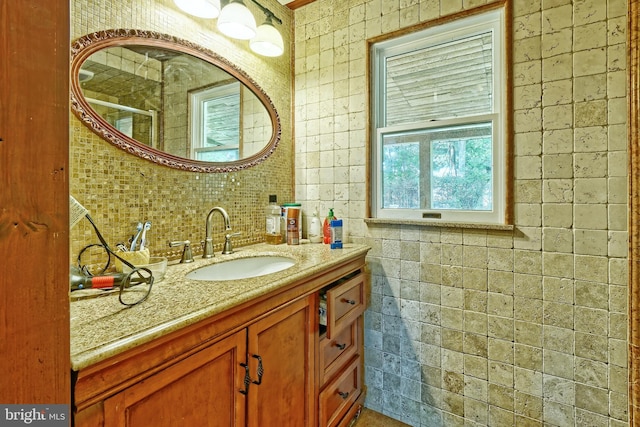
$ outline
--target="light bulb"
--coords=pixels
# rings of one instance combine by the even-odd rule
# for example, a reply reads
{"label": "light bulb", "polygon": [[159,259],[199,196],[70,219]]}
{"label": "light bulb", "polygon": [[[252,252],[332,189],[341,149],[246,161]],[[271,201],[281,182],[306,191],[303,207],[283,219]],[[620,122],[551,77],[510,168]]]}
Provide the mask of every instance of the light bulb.
{"label": "light bulb", "polygon": [[257,28],[256,37],[250,40],[250,48],[257,53],[264,56],[274,57],[282,55],[284,51],[284,44],[283,39],[278,30],[274,27],[269,16],[265,22]]}
{"label": "light bulb", "polygon": [[252,39],[256,34],[256,24],[255,19],[250,11],[241,0],[234,0],[228,4],[221,10],[217,23],[218,29],[224,34],[232,38],[244,40]]}

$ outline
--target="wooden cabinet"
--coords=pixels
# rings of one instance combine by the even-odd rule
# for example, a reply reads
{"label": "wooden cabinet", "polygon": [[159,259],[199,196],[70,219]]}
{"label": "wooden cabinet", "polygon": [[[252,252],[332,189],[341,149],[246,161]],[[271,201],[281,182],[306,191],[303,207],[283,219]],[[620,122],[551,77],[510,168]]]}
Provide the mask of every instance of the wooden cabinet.
{"label": "wooden cabinet", "polygon": [[275,311],[238,332],[213,344],[143,380],[104,401],[104,425],[110,427],[134,427],[139,426],[174,427],[178,425],[206,427],[274,426],[309,427],[313,408],[312,373],[313,357],[310,344],[312,323],[310,297]]}
{"label": "wooden cabinet", "polygon": [[315,297],[309,296],[269,313],[234,334],[214,342],[126,388],[97,404],[102,410],[89,409],[87,413],[79,412],[76,416],[76,426],[133,427],[145,426],[174,427],[178,425],[206,427],[312,426],[314,405],[313,399],[313,363],[314,357],[312,339],[316,324],[311,309]]}
{"label": "wooden cabinet", "polygon": [[[262,427],[267,426],[292,427],[311,426],[313,421],[313,364],[314,360],[311,325],[315,325],[310,302],[315,298],[308,298],[281,309],[248,327],[249,355],[248,359],[252,380],[259,384],[251,383],[248,395],[249,408],[247,422],[248,427]],[[261,376],[257,372],[264,372]]]}
{"label": "wooden cabinet", "polygon": [[241,331],[206,348],[105,400],[104,405],[104,425],[111,427],[126,427],[146,426],[163,427],[186,426],[219,427],[239,427],[245,425],[245,411],[246,395],[242,394],[245,371],[240,365],[246,360],[246,331]]}
{"label": "wooden cabinet", "polygon": [[321,300],[326,300],[326,329],[320,331],[318,373],[319,383],[319,427],[348,426],[355,415],[359,413],[363,396],[362,372],[363,368],[363,321],[362,316],[366,306],[366,276],[362,271],[358,271],[333,283],[321,291]]}
{"label": "wooden cabinet", "polygon": [[[364,255],[273,293],[138,346],[81,370],[74,375],[74,426],[79,427],[167,427],[181,425],[212,427],[312,427],[345,426],[362,403],[362,314],[365,304]],[[318,307],[321,293],[327,297],[327,326],[319,326]]]}

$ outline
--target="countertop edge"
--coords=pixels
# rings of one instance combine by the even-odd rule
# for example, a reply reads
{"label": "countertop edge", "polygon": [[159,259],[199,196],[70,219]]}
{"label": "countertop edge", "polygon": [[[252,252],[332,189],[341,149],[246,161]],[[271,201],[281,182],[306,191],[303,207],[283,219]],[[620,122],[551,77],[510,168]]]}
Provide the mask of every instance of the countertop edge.
{"label": "countertop edge", "polygon": [[[77,372],[138,346],[145,344],[214,316],[219,315],[227,311],[249,304],[254,300],[272,295],[276,295],[288,286],[309,276],[359,257],[365,256],[371,248],[365,245],[349,244],[344,247],[351,250],[346,254],[339,250],[332,250],[330,259],[319,265],[315,264],[299,270],[289,275],[279,275],[275,273],[271,283],[258,287],[238,290],[236,297],[228,299],[222,302],[217,301],[193,311],[185,311],[183,315],[111,341],[98,344],[84,351],[71,352],[71,369]],[[259,245],[259,250],[274,249]]]}

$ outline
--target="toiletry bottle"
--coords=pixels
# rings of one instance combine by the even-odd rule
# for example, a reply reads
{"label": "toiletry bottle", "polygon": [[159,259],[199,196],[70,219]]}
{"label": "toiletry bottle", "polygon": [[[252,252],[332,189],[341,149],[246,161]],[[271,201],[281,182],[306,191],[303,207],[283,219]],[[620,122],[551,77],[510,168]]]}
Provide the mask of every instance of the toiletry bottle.
{"label": "toiletry bottle", "polygon": [[323,227],[323,241],[326,245],[331,243],[331,237],[330,226],[331,220],[332,220],[336,219],[334,215],[333,208],[330,208],[329,212],[327,216],[324,220]]}
{"label": "toiletry bottle", "polygon": [[299,232],[299,226],[300,228],[299,219],[299,209],[297,208],[289,207],[287,210],[287,245],[300,245]]}
{"label": "toiletry bottle", "polygon": [[[298,240],[302,240],[302,206],[300,203],[290,202],[288,203],[283,203],[282,206],[285,212],[285,217],[288,217],[288,213],[289,209],[296,209],[298,213],[298,218],[297,222],[298,226]],[[288,231],[288,227],[286,227],[286,231],[282,229],[282,233],[287,235],[285,236],[287,241],[289,240]]]}
{"label": "toiletry bottle", "polygon": [[265,235],[265,242],[269,244],[280,244],[282,241],[280,226],[281,207],[277,205],[277,195],[269,195],[269,203],[265,209],[266,224]]}
{"label": "toiletry bottle", "polygon": [[280,216],[279,221],[280,219],[281,240],[281,243],[287,243],[287,229],[286,212],[286,208],[283,206],[281,206]]}
{"label": "toiletry bottle", "polygon": [[340,219],[333,219],[330,223],[330,227],[331,241],[330,245],[331,249],[342,249],[343,247],[342,239],[343,221]]}
{"label": "toiletry bottle", "polygon": [[323,238],[322,233],[322,229],[320,221],[318,214],[317,208],[315,209],[309,222],[307,237],[311,243],[322,243]]}

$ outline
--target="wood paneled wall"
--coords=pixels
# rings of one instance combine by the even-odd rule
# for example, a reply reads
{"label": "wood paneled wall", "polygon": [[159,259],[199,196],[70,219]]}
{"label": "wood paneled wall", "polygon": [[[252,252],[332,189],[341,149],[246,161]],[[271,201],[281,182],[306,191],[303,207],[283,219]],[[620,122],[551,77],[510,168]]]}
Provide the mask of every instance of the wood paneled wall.
{"label": "wood paneled wall", "polygon": [[0,0],[0,119],[0,402],[26,404],[70,404],[69,320],[69,199],[68,195],[69,111],[69,2],[65,0]]}

